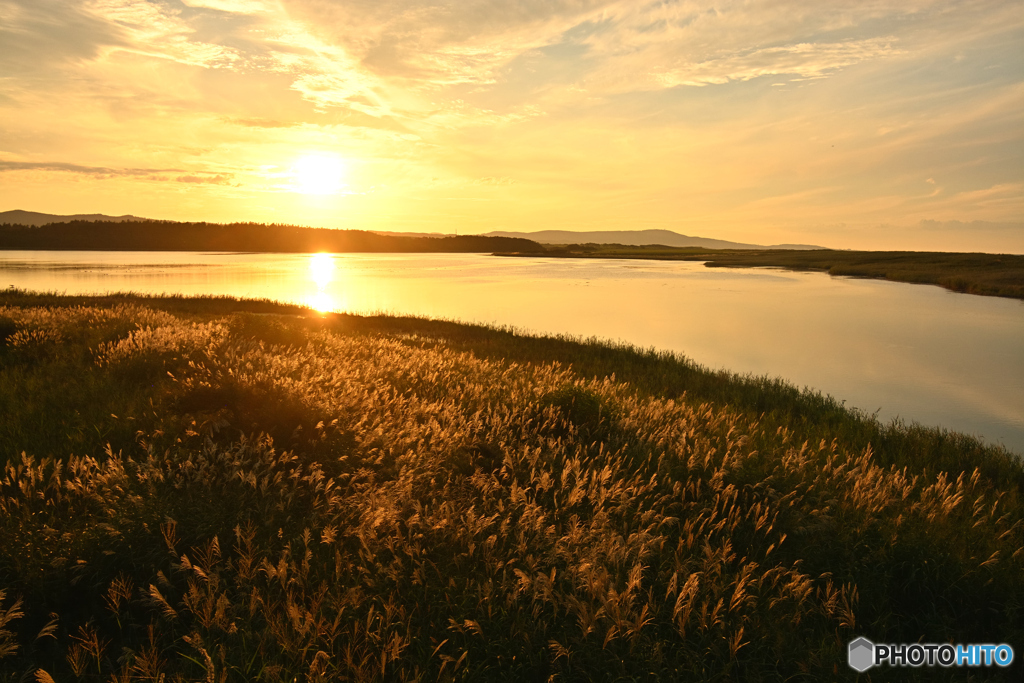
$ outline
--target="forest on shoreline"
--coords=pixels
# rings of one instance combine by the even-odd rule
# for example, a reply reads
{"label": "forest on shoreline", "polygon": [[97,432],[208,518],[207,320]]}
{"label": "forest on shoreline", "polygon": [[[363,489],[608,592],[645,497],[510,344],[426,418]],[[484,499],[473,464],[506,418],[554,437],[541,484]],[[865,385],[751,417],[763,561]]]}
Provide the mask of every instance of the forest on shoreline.
{"label": "forest on shoreline", "polygon": [[545,252],[541,245],[526,239],[469,235],[428,237],[410,237],[380,234],[361,230],[340,230],[277,224],[242,223],[222,224],[199,222],[137,221],[109,222],[72,221],[41,226],[0,225],[0,249],[17,250],[190,251],[266,252],[295,253],[336,252],[419,253],[487,253],[500,251],[528,253]]}

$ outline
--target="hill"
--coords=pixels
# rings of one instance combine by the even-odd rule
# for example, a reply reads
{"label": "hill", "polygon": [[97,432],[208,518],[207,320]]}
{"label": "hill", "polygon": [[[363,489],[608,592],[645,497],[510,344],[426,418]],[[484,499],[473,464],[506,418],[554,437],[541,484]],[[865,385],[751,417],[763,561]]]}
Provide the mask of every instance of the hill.
{"label": "hill", "polygon": [[210,251],[300,253],[321,252],[370,252],[389,253],[452,252],[483,253],[496,252],[529,253],[544,252],[544,247],[527,239],[471,235],[436,237],[412,237],[378,234],[366,231],[299,227],[290,225],[244,223],[222,224],[134,220],[121,222],[72,221],[35,227],[20,225],[0,226],[0,249],[140,251]]}
{"label": "hill", "polygon": [[819,246],[794,244],[761,245],[740,243],[723,240],[685,235],[667,230],[655,230],[602,231],[589,231],[583,232],[560,230],[549,230],[530,232],[493,231],[485,234],[489,236],[515,237],[528,239],[543,244],[618,244],[630,246],[659,245],[674,247],[692,247],[710,249],[787,249],[792,250],[823,249]]}
{"label": "hill", "polygon": [[58,215],[20,210],[0,211],[0,225],[5,224],[23,225],[36,227],[55,223],[74,221],[99,221],[110,222],[143,221],[150,220],[130,215],[112,216],[101,214],[88,214]]}

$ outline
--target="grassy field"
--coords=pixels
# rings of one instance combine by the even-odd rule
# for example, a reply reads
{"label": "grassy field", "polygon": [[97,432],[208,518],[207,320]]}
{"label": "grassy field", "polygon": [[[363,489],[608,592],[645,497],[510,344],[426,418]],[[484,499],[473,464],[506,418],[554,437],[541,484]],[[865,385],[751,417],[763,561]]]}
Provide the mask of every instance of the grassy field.
{"label": "grassy field", "polygon": [[[34,296],[13,292],[0,298],[0,680],[150,681],[437,680],[853,680],[845,645],[857,635],[881,642],[1024,643],[1024,470],[1018,457],[959,434],[876,421],[779,381],[710,372],[669,354],[420,319],[323,315],[270,302],[175,298]],[[872,669],[859,680],[968,680],[968,670]],[[1021,666],[976,671],[976,679],[1019,680]]]}
{"label": "grassy field", "polygon": [[805,271],[824,271],[831,275],[863,277],[909,283],[938,285],[956,292],[1024,299],[1024,255],[930,252],[905,252],[818,250],[716,250],[651,246],[597,245],[571,245],[552,249],[548,255],[569,258],[616,258],[703,261],[710,267],[775,267]]}

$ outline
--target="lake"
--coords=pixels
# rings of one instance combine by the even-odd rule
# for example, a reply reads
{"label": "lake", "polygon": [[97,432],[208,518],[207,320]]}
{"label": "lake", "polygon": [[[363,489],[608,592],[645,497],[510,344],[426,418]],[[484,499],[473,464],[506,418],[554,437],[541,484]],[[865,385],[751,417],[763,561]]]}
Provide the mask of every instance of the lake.
{"label": "lake", "polygon": [[710,269],[694,262],[504,258],[473,254],[243,254],[176,252],[82,252],[0,251],[0,286],[72,294],[124,292],[269,298],[332,311],[413,315],[514,327],[527,332],[593,337],[678,352],[706,367],[784,378],[795,385],[819,390],[886,421],[895,417],[970,433],[1024,454],[1024,301],[956,294],[937,287],[766,269]]}

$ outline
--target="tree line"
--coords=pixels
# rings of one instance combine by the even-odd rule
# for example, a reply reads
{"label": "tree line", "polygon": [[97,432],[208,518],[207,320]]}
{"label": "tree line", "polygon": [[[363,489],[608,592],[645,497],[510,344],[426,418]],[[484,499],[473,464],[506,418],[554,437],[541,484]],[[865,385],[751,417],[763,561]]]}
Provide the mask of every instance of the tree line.
{"label": "tree line", "polygon": [[528,239],[469,235],[460,236],[412,237],[379,234],[361,230],[340,230],[277,224],[145,221],[107,222],[71,221],[38,227],[7,224],[0,226],[0,249],[23,250],[196,251],[269,252],[303,253],[312,252],[452,252],[475,253],[506,252],[545,252],[544,247]]}

